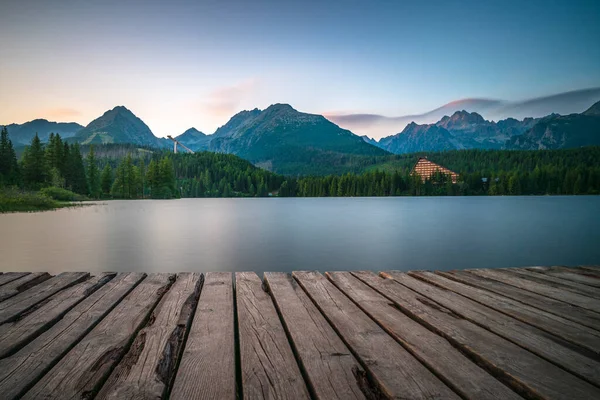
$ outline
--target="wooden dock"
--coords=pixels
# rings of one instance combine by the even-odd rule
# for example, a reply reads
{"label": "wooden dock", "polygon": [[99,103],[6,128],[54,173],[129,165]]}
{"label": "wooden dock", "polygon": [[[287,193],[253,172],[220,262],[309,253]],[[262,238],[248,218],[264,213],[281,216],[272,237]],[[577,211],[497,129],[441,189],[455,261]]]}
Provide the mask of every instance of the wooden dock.
{"label": "wooden dock", "polygon": [[326,399],[600,399],[600,266],[573,267],[544,267],[425,272],[324,272],[266,273],[262,279],[254,273],[104,273],[93,277],[88,273],[0,273],[0,399],[7,399]]}

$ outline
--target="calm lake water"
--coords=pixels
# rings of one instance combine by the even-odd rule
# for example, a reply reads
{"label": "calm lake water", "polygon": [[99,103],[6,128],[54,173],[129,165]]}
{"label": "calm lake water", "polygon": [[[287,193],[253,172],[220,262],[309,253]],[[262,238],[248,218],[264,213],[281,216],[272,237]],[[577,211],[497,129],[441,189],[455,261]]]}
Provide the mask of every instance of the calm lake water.
{"label": "calm lake water", "polygon": [[389,269],[450,269],[545,265],[600,264],[600,196],[579,197],[466,197],[396,198],[329,198],[205,199],[113,201],[91,206],[47,212],[0,215],[0,271],[165,271],[262,271]]}

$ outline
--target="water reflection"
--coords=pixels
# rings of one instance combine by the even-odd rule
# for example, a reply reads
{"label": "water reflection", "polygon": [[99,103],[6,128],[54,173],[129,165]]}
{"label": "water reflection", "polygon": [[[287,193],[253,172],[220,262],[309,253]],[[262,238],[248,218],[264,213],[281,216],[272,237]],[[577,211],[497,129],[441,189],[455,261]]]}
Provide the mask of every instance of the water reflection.
{"label": "water reflection", "polygon": [[443,269],[537,265],[568,265],[600,263],[600,219],[600,196],[582,197],[351,198],[291,199],[188,199],[173,201],[113,201],[87,207],[40,213],[0,215],[0,270],[7,271],[156,271],[288,271],[300,269],[337,270],[372,269]]}

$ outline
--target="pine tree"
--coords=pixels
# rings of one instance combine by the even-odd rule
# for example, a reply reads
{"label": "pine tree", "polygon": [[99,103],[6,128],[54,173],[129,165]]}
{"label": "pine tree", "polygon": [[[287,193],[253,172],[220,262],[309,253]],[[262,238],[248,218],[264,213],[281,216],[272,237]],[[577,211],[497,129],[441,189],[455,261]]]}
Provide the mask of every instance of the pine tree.
{"label": "pine tree", "polygon": [[73,192],[84,195],[88,193],[88,187],[83,159],[80,150],[79,144],[75,143],[69,150],[69,156],[67,163],[68,177],[69,175],[71,181],[67,180],[67,184]]}
{"label": "pine tree", "polygon": [[36,189],[43,187],[46,183],[48,176],[48,171],[45,158],[44,148],[37,134],[32,139],[30,146],[26,147],[23,157],[22,165],[23,175],[23,180],[26,187]]}
{"label": "pine tree", "polygon": [[89,186],[88,191],[90,197],[96,199],[100,197],[101,191],[100,171],[97,165],[94,150],[94,146],[91,144],[87,158],[87,181]]}
{"label": "pine tree", "polygon": [[11,141],[8,136],[8,132],[6,127],[3,127],[0,136],[0,186],[7,185],[16,185],[19,181],[19,168],[14,149]]}
{"label": "pine tree", "polygon": [[102,194],[105,196],[109,196],[110,194],[111,187],[113,182],[113,174],[111,166],[107,163],[102,171],[101,178],[101,186]]}

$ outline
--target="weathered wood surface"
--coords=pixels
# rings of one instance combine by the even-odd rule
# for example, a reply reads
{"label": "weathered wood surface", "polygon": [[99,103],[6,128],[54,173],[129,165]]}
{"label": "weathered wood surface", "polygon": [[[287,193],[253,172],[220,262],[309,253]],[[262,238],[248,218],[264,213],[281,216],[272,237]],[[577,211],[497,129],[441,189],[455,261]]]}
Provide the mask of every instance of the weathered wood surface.
{"label": "weathered wood surface", "polygon": [[565,343],[561,343],[559,337],[553,337],[533,326],[512,318],[448,290],[442,289],[423,282],[404,273],[393,271],[384,273],[386,277],[390,277],[403,285],[443,306],[457,315],[485,328],[565,369],[578,376],[600,386],[600,362],[585,355],[573,349]]}
{"label": "weathered wood surface", "polygon": [[77,399],[93,397],[109,374],[127,350],[135,334],[146,320],[157,303],[168,289],[174,279],[174,275],[163,273],[151,274],[146,278],[106,316],[103,320],[57,363],[34,387],[25,394],[24,399]]}
{"label": "weathered wood surface", "polygon": [[[254,273],[195,273],[165,274],[120,273],[91,277],[86,273],[59,274],[24,290],[0,303],[0,399],[8,399],[240,399],[435,399],[596,399],[600,397],[600,300],[587,294],[600,290],[593,283],[600,278],[600,266],[573,268],[563,267],[436,272],[412,271],[405,273],[325,272],[266,273],[264,282]],[[15,282],[34,274],[7,275],[3,288],[19,287]]]}
{"label": "weathered wood surface", "polygon": [[233,284],[232,273],[222,272],[210,272],[205,275],[205,280],[194,318],[170,396],[174,400],[215,399],[236,399],[235,344]]}
{"label": "weathered wood surface", "polygon": [[262,280],[253,272],[237,272],[235,276],[241,371],[242,386],[244,399],[309,399],[309,394],[288,340],[271,298],[262,288]]}
{"label": "weathered wood surface", "polygon": [[476,362],[519,393],[531,398],[558,399],[592,399],[600,395],[600,389],[578,378],[562,369],[505,339],[461,317],[450,310],[441,306],[391,279],[384,279],[370,272],[352,273],[389,299],[400,309],[412,318],[445,338]]}
{"label": "weathered wood surface", "polygon": [[293,275],[344,341],[346,342],[369,373],[376,385],[371,391],[390,397],[401,399],[458,399],[459,397],[390,336],[348,298],[323,276],[316,272],[294,272]]}
{"label": "weathered wood surface", "polygon": [[28,272],[7,272],[5,273],[0,273],[0,286],[4,285],[15,280],[20,278],[30,273]]}
{"label": "weathered wood surface", "polygon": [[525,268],[526,270],[540,273],[562,279],[597,288],[600,288],[600,275],[593,273],[586,273],[585,270],[580,270],[573,268],[566,268],[558,266],[553,267],[535,267]]}
{"label": "weathered wood surface", "polygon": [[33,273],[25,275],[2,286],[0,286],[0,302],[10,298],[52,277],[46,271],[41,273]]}
{"label": "weathered wood surface", "polygon": [[542,310],[537,309],[485,290],[474,288],[426,271],[415,271],[408,274],[441,288],[452,291],[497,311],[501,312],[518,320],[548,332],[596,353],[600,355],[600,332]]}
{"label": "weathered wood surface", "polygon": [[39,303],[45,300],[59,291],[82,281],[89,277],[89,273],[85,272],[65,272],[44,281],[35,286],[35,290],[27,290],[16,295],[0,303],[0,323],[9,322]]}
{"label": "weathered wood surface", "polygon": [[382,326],[385,330],[431,370],[464,398],[471,399],[521,399],[518,395],[496,379],[465,356],[444,338],[432,332],[391,305],[389,300],[358,279],[349,272],[330,272],[326,275],[335,285],[351,299],[368,315]]}
{"label": "weathered wood surface", "polygon": [[98,290],[81,302],[70,311],[57,323],[13,355],[0,361],[0,393],[7,399],[17,398],[35,383],[54,365],[132,290],[146,275],[141,273],[124,273],[118,275]]}
{"label": "weathered wood surface", "polygon": [[586,285],[548,275],[542,273],[536,272],[521,268],[512,268],[510,269],[503,269],[501,270],[511,274],[515,274],[528,280],[536,282],[554,287],[571,292],[598,299],[600,299],[600,289]]}
{"label": "weathered wood surface", "polygon": [[600,314],[589,310],[522,289],[497,281],[481,277],[477,275],[462,271],[436,271],[435,273],[444,277],[498,294],[551,313],[600,331]]}
{"label": "weathered wood surface", "polygon": [[549,297],[558,300],[589,310],[600,313],[600,302],[596,299],[566,290],[561,287],[554,287],[544,283],[540,283],[529,279],[526,277],[511,273],[505,270],[481,269],[474,269],[467,272],[486,278],[499,281],[513,286]]}
{"label": "weathered wood surface", "polygon": [[165,395],[168,386],[174,377],[176,362],[182,349],[184,335],[191,322],[192,313],[195,309],[200,291],[203,275],[196,273],[179,273],[175,282],[161,300],[153,312],[148,323],[138,334],[128,353],[124,357],[103,386],[96,399],[160,399]]}
{"label": "weathered wood surface", "polygon": [[57,321],[74,306],[99,288],[113,278],[117,274],[113,273],[111,274],[102,274],[64,290],[49,298],[49,301],[41,305],[33,311],[13,322],[0,325],[0,358],[3,358],[13,353]]}
{"label": "weathered wood surface", "polygon": [[346,400],[366,398],[359,387],[366,374],[349,350],[290,274],[266,272],[265,281],[277,309],[282,318],[292,344],[303,368],[313,396],[317,399]]}

